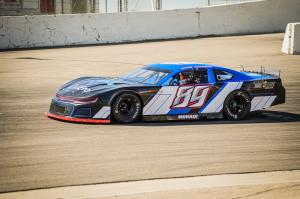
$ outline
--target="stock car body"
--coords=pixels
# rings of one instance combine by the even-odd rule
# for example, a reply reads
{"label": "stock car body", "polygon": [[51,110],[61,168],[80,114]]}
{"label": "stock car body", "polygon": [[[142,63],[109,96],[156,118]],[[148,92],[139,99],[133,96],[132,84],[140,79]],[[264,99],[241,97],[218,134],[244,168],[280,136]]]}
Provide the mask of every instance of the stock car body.
{"label": "stock car body", "polygon": [[[195,120],[205,118],[220,118],[225,117],[234,120],[240,120],[247,116],[250,112],[267,108],[285,102],[285,90],[279,76],[258,72],[236,71],[228,68],[206,64],[190,63],[161,63],[155,64],[147,65],[128,75],[116,78],[98,77],[82,77],[69,82],[62,86],[58,91],[52,100],[50,108],[46,115],[51,118],[73,122],[94,123],[110,123],[112,120],[120,123],[129,123],[134,122],[140,119],[147,120]],[[182,75],[185,75],[186,81],[181,81]]]}

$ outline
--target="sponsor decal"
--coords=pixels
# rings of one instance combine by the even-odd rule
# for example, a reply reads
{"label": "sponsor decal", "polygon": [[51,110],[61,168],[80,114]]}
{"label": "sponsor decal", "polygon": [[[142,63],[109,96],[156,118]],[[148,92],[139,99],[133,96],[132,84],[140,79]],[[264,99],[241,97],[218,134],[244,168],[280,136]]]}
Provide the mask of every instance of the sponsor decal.
{"label": "sponsor decal", "polygon": [[69,87],[71,88],[68,88],[73,90],[72,93],[78,92],[78,91],[82,93],[88,93],[92,90],[85,85],[81,85],[75,84],[71,86]]}
{"label": "sponsor decal", "polygon": [[275,85],[275,82],[273,81],[264,81],[263,84],[263,88],[268,89],[273,89]]}
{"label": "sponsor decal", "polygon": [[199,119],[199,115],[197,114],[194,114],[190,115],[178,115],[178,119]]}
{"label": "sponsor decal", "polygon": [[203,106],[207,99],[207,98],[210,88],[209,86],[182,86],[178,88],[178,89],[172,104],[171,108],[199,108]]}
{"label": "sponsor decal", "polygon": [[265,81],[255,81],[252,83],[252,87],[255,89],[273,89],[275,85],[276,82],[274,81],[269,81],[263,80]]}

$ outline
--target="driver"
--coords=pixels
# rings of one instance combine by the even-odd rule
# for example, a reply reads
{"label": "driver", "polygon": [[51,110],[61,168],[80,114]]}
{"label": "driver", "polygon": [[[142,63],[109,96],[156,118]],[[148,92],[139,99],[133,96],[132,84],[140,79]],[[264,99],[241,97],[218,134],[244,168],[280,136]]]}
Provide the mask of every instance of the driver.
{"label": "driver", "polygon": [[188,72],[181,72],[177,74],[171,82],[170,85],[180,85],[193,84],[194,82],[193,83],[194,78],[192,73]]}
{"label": "driver", "polygon": [[183,73],[179,73],[179,84],[182,85],[187,84],[187,78]]}
{"label": "driver", "polygon": [[180,81],[179,80],[180,84],[180,85],[189,84],[193,84],[194,82],[194,77],[192,72],[185,72],[183,73],[179,73]]}

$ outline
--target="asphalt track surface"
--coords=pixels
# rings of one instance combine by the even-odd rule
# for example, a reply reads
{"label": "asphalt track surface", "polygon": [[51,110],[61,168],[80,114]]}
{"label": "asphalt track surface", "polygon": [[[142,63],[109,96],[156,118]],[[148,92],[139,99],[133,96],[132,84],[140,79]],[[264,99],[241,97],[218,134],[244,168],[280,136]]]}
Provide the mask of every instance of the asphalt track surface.
{"label": "asphalt track surface", "polygon": [[[269,34],[265,35],[240,36],[194,39],[114,45],[0,52],[0,192],[4,192],[62,186],[139,180],[146,179],[170,178],[231,173],[242,173],[300,169],[300,56],[285,55],[280,52],[283,34]],[[77,124],[53,120],[43,116],[49,107],[51,98],[63,83],[81,76],[119,76],[148,63],[161,62],[174,62],[177,61],[200,62],[222,65],[237,69],[241,65],[265,65],[267,70],[280,69],[287,92],[287,103],[274,107],[270,110],[255,114],[242,121],[214,120],[207,120],[191,122],[143,122],[127,125],[114,124],[102,125]]]}

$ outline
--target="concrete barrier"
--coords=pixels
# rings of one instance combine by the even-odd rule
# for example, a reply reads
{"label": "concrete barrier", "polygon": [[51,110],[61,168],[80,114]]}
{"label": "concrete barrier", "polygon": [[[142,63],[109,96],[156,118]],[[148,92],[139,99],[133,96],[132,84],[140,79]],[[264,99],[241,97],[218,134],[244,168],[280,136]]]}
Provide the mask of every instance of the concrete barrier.
{"label": "concrete barrier", "polygon": [[25,48],[38,47],[61,46],[94,44],[117,43],[148,40],[165,39],[182,38],[214,35],[247,34],[279,32],[283,32],[287,23],[292,22],[300,21],[300,2],[293,0],[266,0],[260,1],[222,6],[217,6],[202,8],[173,10],[167,11],[140,12],[105,14],[88,14],[33,16],[8,16],[0,17],[0,49]]}
{"label": "concrete barrier", "polygon": [[284,53],[289,54],[300,54],[300,23],[289,23],[286,28],[286,30],[282,47],[281,51]]}

